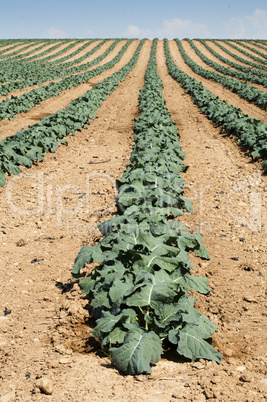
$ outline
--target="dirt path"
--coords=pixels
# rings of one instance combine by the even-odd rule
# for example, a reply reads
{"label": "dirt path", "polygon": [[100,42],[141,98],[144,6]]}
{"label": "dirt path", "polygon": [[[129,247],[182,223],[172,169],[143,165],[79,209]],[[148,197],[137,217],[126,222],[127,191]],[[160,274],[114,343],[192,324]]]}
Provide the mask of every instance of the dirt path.
{"label": "dirt path", "polygon": [[[215,50],[216,52],[220,52],[221,55],[236,63],[250,67],[250,65],[246,63],[238,61],[237,59],[232,56],[231,56],[226,52],[221,49],[218,45],[211,41],[208,41],[207,39],[207,44]],[[244,59],[249,60],[247,61],[252,61],[251,58],[245,56],[244,54],[240,55],[240,52],[239,52],[230,46],[223,42],[221,42],[218,40],[217,42],[224,46],[224,47],[228,49],[233,53],[238,55]],[[202,44],[203,48],[205,48]],[[256,63],[255,59],[254,62]],[[197,41],[196,41],[196,42],[200,43]]]}
{"label": "dirt path", "polygon": [[[223,62],[219,59],[214,56],[203,44],[198,41],[194,41],[194,43],[201,52],[207,57],[219,64],[223,66],[240,72],[241,71],[234,68],[228,64]],[[211,48],[222,55],[226,58],[233,61],[238,64],[251,68],[251,66],[249,66],[244,63],[242,63],[230,56],[215,45],[211,42],[207,44],[209,44]],[[198,62],[202,67],[218,73],[220,73],[214,69],[206,64],[200,57],[193,53],[190,53],[193,55],[189,57],[197,57],[193,60]],[[249,85],[250,85],[255,87],[262,91],[266,92],[266,88],[262,85],[256,84],[249,82],[248,81]],[[237,78],[233,76],[228,77],[233,78],[237,79]],[[183,44],[185,43],[184,41]]]}
{"label": "dirt path", "polygon": [[[247,51],[248,55],[245,54],[238,50],[234,48],[228,44],[219,40],[217,41],[220,43],[229,50],[237,55],[242,58],[253,62],[256,63],[260,64],[260,62],[258,62],[249,56],[250,52],[253,56],[256,56],[256,54],[249,51],[249,49],[242,48],[240,45],[240,49],[245,50]],[[238,48],[237,43],[235,43],[235,44]]]}
{"label": "dirt path", "polygon": [[[247,47],[245,46],[248,46],[252,48],[254,46],[250,46],[250,44],[247,44],[241,41],[237,41],[239,42],[233,44],[237,46],[237,47],[243,50],[244,50],[253,56],[259,57],[262,61],[266,61],[266,57],[263,57],[265,56],[259,54],[252,49],[250,49]],[[260,51],[260,49],[256,49],[259,51]]]}
{"label": "dirt path", "polygon": [[[267,49],[263,49],[262,47],[257,46],[257,44],[251,43],[253,42],[247,43],[246,41],[242,41],[242,40],[238,43],[242,44],[247,45],[254,49],[263,53],[267,56]],[[260,45],[262,45],[261,43]]]}
{"label": "dirt path", "polygon": [[[213,61],[225,67],[229,67],[229,64],[220,60],[209,51],[202,43],[197,40],[195,40],[193,41],[196,47],[207,57]],[[214,50],[219,53],[226,58],[227,58],[232,61],[241,65],[244,65],[248,67],[248,65],[244,63],[242,63],[238,61],[233,57],[229,56],[226,52],[224,52],[217,46],[214,43],[207,40],[207,44]],[[184,44],[185,42],[183,41],[182,43]],[[216,71],[215,69],[212,71]],[[205,65],[207,64],[205,63],[204,63]]]}
{"label": "dirt path", "polygon": [[[245,100],[240,98],[238,95],[233,93],[222,85],[220,84],[204,78],[194,73],[191,69],[183,60],[175,41],[169,41],[170,51],[174,61],[181,70],[182,71],[201,82],[207,89],[217,96],[222,100],[226,100],[230,104],[236,107],[241,109],[243,113],[247,114],[253,117],[261,120],[267,123],[267,112],[261,109],[255,105]],[[189,49],[188,54],[191,53]],[[190,49],[194,52],[192,48]]]}
{"label": "dirt path", "polygon": [[[196,275],[208,276],[212,291],[208,297],[196,295],[198,308],[214,322],[218,325],[218,333],[215,338],[218,347],[225,358],[221,366],[215,368],[213,373],[220,376],[219,384],[213,385],[211,380],[212,370],[199,372],[198,377],[205,390],[211,388],[216,398],[225,397],[223,389],[224,380],[232,390],[236,398],[225,400],[248,400],[251,389],[263,375],[261,359],[266,363],[267,320],[264,312],[266,304],[265,292],[266,286],[267,262],[266,248],[267,220],[266,212],[267,198],[266,188],[267,182],[259,166],[251,163],[249,157],[244,156],[235,143],[229,138],[223,138],[218,129],[201,114],[193,103],[190,96],[184,93],[183,89],[168,75],[164,60],[162,43],[160,46],[158,56],[159,72],[164,84],[164,94],[166,105],[179,129],[182,149],[186,152],[186,162],[190,167],[184,178],[189,187],[186,196],[194,201],[195,215],[188,214],[182,219],[193,231],[200,230],[204,238],[204,243],[210,252],[211,258],[210,262],[202,262],[195,257]],[[246,384],[240,382],[240,373],[236,368],[241,366],[251,380]],[[253,196],[258,198],[258,212],[256,206],[251,204]],[[260,394],[253,400],[261,400]],[[242,391],[242,398],[238,396]]]}
{"label": "dirt path", "polygon": [[[86,93],[92,87],[124,66],[131,58],[138,45],[139,41],[134,41],[129,47],[119,62],[113,67],[94,77],[88,82],[61,92],[58,96],[50,98],[33,107],[29,112],[20,114],[14,117],[12,121],[5,119],[0,122],[0,141],[9,136],[16,134],[17,131],[28,128],[28,126],[37,123],[43,117],[56,112],[57,110],[64,109],[70,102]],[[102,62],[87,70],[95,68],[100,65],[102,65],[114,58],[124,44],[121,44],[113,50]]]}
{"label": "dirt path", "polygon": [[[52,55],[64,49],[71,44],[75,43],[76,41],[74,41],[74,40],[64,44],[53,51],[52,51],[49,53],[40,57],[38,57],[38,54],[43,52],[46,49],[42,49],[34,54],[36,57],[37,58],[32,61],[41,61],[42,59]],[[69,50],[68,50],[62,54],[51,59],[48,61],[53,61],[59,58],[66,56],[72,52],[80,48],[86,42],[84,41],[85,42],[80,42],[75,45]],[[25,61],[27,61],[27,58],[25,58]],[[31,55],[28,56],[31,57]]]}
{"label": "dirt path", "polygon": [[[1,335],[2,367],[0,371],[2,378],[1,391],[2,395],[10,392],[24,401],[43,399],[43,395],[31,393],[38,377],[49,374],[55,384],[55,391],[50,400],[85,400],[90,393],[96,399],[102,391],[105,398],[115,392],[117,396],[121,396],[121,390],[125,385],[125,380],[114,371],[103,365],[107,360],[101,360],[93,354],[88,355],[75,353],[64,344],[75,335],[74,331],[81,335],[81,326],[76,318],[88,314],[81,307],[86,303],[75,285],[71,293],[61,294],[62,284],[68,282],[71,277],[70,272],[74,259],[83,243],[91,242],[99,220],[108,217],[114,206],[114,186],[115,178],[120,177],[128,161],[133,139],[132,129],[138,110],[138,98],[139,90],[142,86],[151,43],[147,42],[142,50],[138,64],[131,74],[103,104],[95,120],[74,137],[70,137],[68,147],[61,146],[55,154],[47,154],[43,163],[33,167],[30,171],[23,169],[28,176],[11,177],[0,194],[1,225],[1,249],[3,285],[1,295]],[[85,205],[88,195],[87,191],[91,191],[89,212]],[[11,310],[11,315],[2,316],[5,307]],[[40,201],[44,196],[44,205],[37,205]],[[113,387],[117,378],[121,378],[119,383]],[[108,210],[103,218],[102,209]],[[140,393],[144,386],[139,383]],[[86,337],[90,336],[86,326]],[[72,320],[77,324],[73,328]],[[51,337],[55,343],[52,347]],[[90,182],[90,190],[86,188]],[[96,385],[102,381],[101,387]]]}
{"label": "dirt path", "polygon": [[[4,56],[10,57],[10,54],[16,51],[18,51],[23,48],[31,44],[29,43],[24,43],[19,45],[15,48],[7,51],[3,54],[0,56],[6,55]],[[25,50],[20,52],[20,54],[23,54],[29,51],[33,48],[37,47],[45,42],[41,42],[39,43],[34,43],[32,46]],[[1,59],[4,61],[5,61],[5,59]],[[11,45],[7,46],[10,47],[11,47]]]}
{"label": "dirt path", "polygon": [[[56,42],[46,47],[44,47],[37,52],[30,55],[28,57],[35,56],[34,60],[32,61],[41,61],[43,57],[51,56],[64,49],[71,43],[75,42],[74,41],[70,41],[62,44],[56,48],[57,49],[52,50],[43,56],[38,57],[38,55],[47,50],[51,47],[52,48],[59,43]],[[49,60],[52,61],[53,59],[53,58]],[[24,59],[27,60],[27,58]]]}
{"label": "dirt path", "polygon": [[[85,49],[81,50],[80,52],[64,61],[63,63],[73,61],[80,57],[81,57],[90,51],[95,47],[101,42],[101,40],[97,40],[88,45]],[[81,47],[85,44],[85,41],[80,43],[79,44],[74,46],[71,50],[65,53],[59,57],[58,58],[69,55]],[[61,62],[54,65],[60,66]],[[53,60],[55,61],[58,59],[56,58]],[[109,42],[110,44],[112,43],[110,42]]]}
{"label": "dirt path", "polygon": [[[11,47],[17,45],[15,46],[19,46],[21,44],[18,42],[12,42],[14,43],[10,43],[4,46],[1,46],[0,51],[5,50]],[[13,51],[16,49],[15,47]]]}
{"label": "dirt path", "polygon": [[[49,84],[49,82],[56,82],[60,80],[61,79],[55,79],[57,80],[46,81],[41,84],[43,85],[35,85],[27,87],[21,90],[14,91],[5,96],[0,96],[0,102],[8,98],[11,98],[11,96],[19,96],[25,93],[27,93],[33,89]],[[103,46],[90,56],[85,60],[87,60],[86,62],[92,61],[93,60],[97,57],[99,56],[109,47],[108,44],[104,44]],[[69,58],[69,62],[71,59],[73,61],[94,48],[97,44],[90,44],[87,49],[85,49],[79,54],[78,54],[70,59]],[[78,65],[82,63],[80,63],[75,64]],[[92,67],[93,68],[96,66]]]}

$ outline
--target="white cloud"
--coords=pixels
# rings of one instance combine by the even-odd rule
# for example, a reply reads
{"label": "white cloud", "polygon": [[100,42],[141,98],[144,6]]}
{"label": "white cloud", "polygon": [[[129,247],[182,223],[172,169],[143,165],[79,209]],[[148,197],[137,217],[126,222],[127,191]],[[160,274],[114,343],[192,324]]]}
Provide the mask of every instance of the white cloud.
{"label": "white cloud", "polygon": [[142,38],[146,38],[150,39],[154,38],[153,32],[152,31],[148,29],[144,29],[140,28],[137,26],[133,25],[129,25],[127,28],[127,29],[123,34],[122,36],[125,37]]}
{"label": "white cloud", "polygon": [[66,38],[69,36],[65,32],[59,29],[54,27],[51,27],[47,29],[46,33],[46,37],[48,38],[57,39],[61,39]]}
{"label": "white cloud", "polygon": [[157,36],[162,38],[167,37],[168,39],[172,39],[176,37],[180,39],[187,37],[194,38],[198,38],[209,37],[210,35],[208,30],[207,25],[199,22],[194,23],[194,22],[188,19],[184,19],[174,18],[175,19],[167,20],[163,20],[163,28],[159,31]]}
{"label": "white cloud", "polygon": [[256,9],[252,15],[247,17],[246,16],[247,21],[251,23],[254,28],[260,30],[264,30],[265,34],[267,31],[267,10]]}
{"label": "white cloud", "polygon": [[193,38],[212,38],[253,39],[267,39],[267,10],[257,8],[251,15],[247,15],[243,17],[239,16],[235,17],[223,22],[218,22],[217,33],[210,31],[208,25],[201,22],[194,22],[189,19],[184,19],[176,18],[163,20],[158,29],[158,30],[153,31],[147,28],[136,26],[138,25],[129,25],[127,29],[122,36],[127,37],[133,37],[142,38],[146,37],[150,39],[155,38],[163,39],[165,37],[169,39],[177,38],[182,39],[186,37]]}
{"label": "white cloud", "polygon": [[230,38],[239,39],[243,38],[246,39],[267,39],[267,10],[255,9],[253,14],[243,17],[236,17],[232,18],[226,22],[225,26],[226,38]]}
{"label": "white cloud", "polygon": [[195,38],[193,37],[201,38],[205,38],[210,36],[209,32],[206,25],[199,22],[195,23],[188,19],[183,20],[178,18],[175,18],[170,20],[163,20],[160,29],[154,32],[148,29],[144,29],[139,27],[135,25],[129,25],[126,31],[123,36],[129,37],[133,37],[142,38],[146,37],[150,39],[155,38],[163,39],[164,38],[172,39],[176,37],[182,39],[186,37]]}

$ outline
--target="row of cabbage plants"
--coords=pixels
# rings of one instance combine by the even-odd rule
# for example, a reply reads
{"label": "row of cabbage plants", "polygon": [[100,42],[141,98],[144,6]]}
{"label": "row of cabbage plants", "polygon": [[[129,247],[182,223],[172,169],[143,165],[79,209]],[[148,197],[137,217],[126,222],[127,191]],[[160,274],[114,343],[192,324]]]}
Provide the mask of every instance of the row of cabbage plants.
{"label": "row of cabbage plants", "polygon": [[[247,79],[251,83],[254,75],[266,77],[267,75],[267,66],[265,66],[247,59],[242,58],[235,53],[230,50],[226,47],[220,42],[211,39],[210,42],[214,44],[230,56],[240,62],[240,63],[235,62],[225,57],[220,53],[215,51],[205,40],[199,39],[198,42],[202,43],[207,49],[207,50],[217,58],[235,69],[243,72],[248,74]],[[253,69],[250,68],[253,67]]]}
{"label": "row of cabbage plants", "polygon": [[166,62],[169,74],[177,81],[179,82],[186,92],[190,94],[194,102],[204,114],[218,126],[219,126],[228,134],[236,137],[242,146],[245,146],[250,152],[252,158],[260,158],[264,161],[262,165],[265,172],[267,172],[267,126],[261,121],[243,113],[240,109],[226,103],[225,101],[221,100],[204,87],[201,82],[181,71],[174,62],[171,56],[167,39],[164,39],[164,45],[166,58]]}
{"label": "row of cabbage plants", "polygon": [[[258,89],[247,82],[243,82],[237,79],[228,77],[225,75],[231,70],[223,66],[217,67],[217,63],[212,61],[200,52],[193,42],[189,40],[189,42],[196,53],[201,59],[209,65],[221,72],[222,74],[206,69],[202,67],[188,56],[188,54],[186,53],[180,40],[176,39],[176,42],[180,52],[186,64],[197,74],[207,79],[217,82],[221,84],[233,92],[238,94],[242,98],[254,103],[265,110],[267,106],[267,93]],[[267,75],[265,81],[265,85],[267,88]]]}
{"label": "row of cabbage plants", "polygon": [[[267,65],[266,54],[263,55],[261,51],[261,57],[256,56],[250,51],[249,52],[243,49],[240,45],[242,46],[242,44],[236,41],[228,40],[223,40],[223,42],[247,56],[252,59],[261,64]],[[248,48],[250,47],[246,46],[243,44],[243,46]],[[254,51],[256,50],[254,49],[253,49]],[[252,49],[248,49],[250,50]],[[263,57],[265,58],[262,58]]]}
{"label": "row of cabbage plants", "polygon": [[121,372],[131,375],[151,372],[151,366],[160,360],[164,346],[172,347],[174,352],[193,360],[200,358],[214,360],[219,363],[222,356],[211,345],[211,336],[216,329],[215,325],[194,308],[195,299],[189,296],[188,291],[193,289],[201,293],[209,292],[208,279],[191,275],[190,272],[194,267],[189,258],[189,250],[204,259],[209,259],[209,255],[204,245],[200,233],[188,233],[183,224],[176,219],[187,211],[192,212],[192,203],[184,197],[184,183],[180,173],[187,171],[183,160],[185,155],[180,148],[177,128],[165,106],[165,101],[162,94],[162,82],[157,73],[156,52],[157,40],[155,39],[152,46],[150,58],[145,76],[145,84],[139,95],[140,114],[136,119],[134,130],[135,143],[131,154],[130,161],[121,179],[116,182],[118,193],[116,200],[117,208],[117,215],[98,226],[104,236],[96,246],[84,246],[76,258],[72,273],[75,278],[82,276],[81,271],[87,264],[100,263],[90,274],[79,281],[81,289],[88,297],[96,323],[92,333],[100,342],[103,349]]}
{"label": "row of cabbage plants", "polygon": [[45,153],[52,152],[56,152],[57,146],[63,143],[67,143],[66,136],[71,135],[75,135],[76,130],[81,130],[85,124],[89,124],[91,120],[96,117],[96,112],[102,103],[113,90],[125,79],[136,63],[145,40],[141,40],[131,60],[117,72],[106,78],[100,82],[80,97],[71,102],[66,108],[41,119],[40,122],[28,127],[28,129],[19,131],[14,135],[8,137],[0,142],[0,186],[4,187],[7,174],[20,174],[20,165],[28,167],[32,166],[34,160],[42,161]]}
{"label": "row of cabbage plants", "polygon": [[[92,78],[113,67],[118,63],[126,52],[132,40],[129,40],[122,48],[118,54],[111,60],[103,65],[91,70],[78,74],[73,74],[56,82],[50,82],[49,84],[36,88],[35,88],[28,92],[19,96],[13,96],[4,100],[0,104],[0,121],[6,118],[10,119],[20,113],[28,111],[41,102],[52,97],[57,96],[63,91],[78,86],[83,83],[87,82]],[[106,57],[114,48],[118,42],[114,42],[102,55],[90,62],[86,63],[86,66],[80,66],[81,69],[87,69]],[[76,69],[72,69],[72,71],[76,71]]]}
{"label": "row of cabbage plants", "polygon": [[106,51],[98,57],[89,62],[79,65],[82,61],[94,54],[103,44],[106,40],[103,41],[97,45],[82,57],[69,62],[66,62],[58,65],[50,66],[48,64],[43,64],[35,62],[29,63],[11,63],[7,65],[6,77],[9,76],[10,81],[8,81],[4,84],[0,85],[0,95],[6,95],[12,91],[21,90],[29,86],[36,85],[40,85],[47,81],[59,79],[69,75],[76,74],[82,71],[85,71],[105,58],[114,48],[120,41],[119,39],[112,43]]}

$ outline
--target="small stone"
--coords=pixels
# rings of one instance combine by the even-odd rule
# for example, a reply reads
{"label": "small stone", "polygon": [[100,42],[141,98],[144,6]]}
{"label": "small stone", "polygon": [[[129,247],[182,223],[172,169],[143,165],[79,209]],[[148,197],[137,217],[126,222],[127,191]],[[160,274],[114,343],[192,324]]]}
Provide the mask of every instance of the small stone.
{"label": "small stone", "polygon": [[219,376],[215,376],[211,378],[211,382],[214,384],[217,384],[221,382],[221,377]]}
{"label": "small stone", "polygon": [[147,381],[147,379],[148,379],[146,375],[141,375],[143,374],[135,376],[135,380],[142,382]]}
{"label": "small stone", "polygon": [[51,395],[53,392],[53,385],[52,381],[49,378],[43,377],[36,382],[36,386],[44,393],[47,395]]}
{"label": "small stone", "polygon": [[254,298],[251,296],[245,296],[247,297],[243,297],[243,300],[250,303],[258,303],[258,301]]}
{"label": "small stone", "polygon": [[243,374],[239,379],[240,381],[245,382],[251,382],[253,378],[252,377],[251,375],[247,373],[248,374]]}
{"label": "small stone", "polygon": [[263,378],[265,379],[261,379],[260,382],[261,384],[267,386],[267,378]]}
{"label": "small stone", "polygon": [[63,358],[59,360],[59,363],[62,364],[69,364],[73,361],[72,360],[71,358]]}
{"label": "small stone", "polygon": [[224,355],[228,357],[234,356],[233,355],[233,350],[229,348],[226,348],[224,351]]}
{"label": "small stone", "polygon": [[74,315],[72,316],[79,315],[80,311],[80,307],[74,302],[71,302],[73,303],[70,303],[68,310],[68,315]]}
{"label": "small stone", "polygon": [[200,362],[197,362],[193,364],[192,367],[195,368],[200,369],[204,369],[205,367],[205,365]]}
{"label": "small stone", "polygon": [[64,346],[60,344],[56,345],[55,346],[55,351],[61,354],[65,354],[66,350]]}
{"label": "small stone", "polygon": [[59,366],[59,362],[56,360],[51,360],[49,364],[51,368],[58,368]]}
{"label": "small stone", "polygon": [[237,369],[236,370],[240,372],[244,371],[245,369],[246,371],[246,367],[244,366],[239,366],[235,368]]}
{"label": "small stone", "polygon": [[215,389],[213,392],[214,395],[213,396],[215,399],[216,401],[219,397],[220,399],[221,394],[221,390],[219,389]]}
{"label": "small stone", "polygon": [[204,392],[204,396],[205,395],[207,399],[210,399],[214,397],[213,391],[209,388],[205,388]]}
{"label": "small stone", "polygon": [[17,247],[22,247],[26,245],[27,244],[26,241],[27,240],[21,239],[17,241],[16,244]]}
{"label": "small stone", "polygon": [[209,311],[213,314],[219,314],[219,310],[217,306],[211,306],[209,309]]}

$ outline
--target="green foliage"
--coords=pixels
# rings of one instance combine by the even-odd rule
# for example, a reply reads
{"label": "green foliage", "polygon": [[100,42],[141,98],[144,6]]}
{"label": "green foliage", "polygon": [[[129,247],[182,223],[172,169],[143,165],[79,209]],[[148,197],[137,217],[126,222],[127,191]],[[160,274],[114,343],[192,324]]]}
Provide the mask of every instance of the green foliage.
{"label": "green foliage", "polygon": [[184,197],[184,183],[180,173],[186,171],[183,159],[185,155],[180,148],[177,130],[165,105],[162,93],[162,83],[157,73],[156,54],[157,40],[154,40],[148,65],[145,76],[145,85],[139,95],[139,103],[140,113],[134,126],[135,142],[128,165],[120,180],[116,182],[118,193],[116,199],[118,215],[98,225],[104,236],[95,247],[83,247],[76,258],[72,273],[76,279],[87,263],[97,262],[101,263],[87,276],[79,281],[81,289],[87,296],[93,309],[92,313],[97,323],[92,333],[100,342],[103,349],[109,354],[119,370],[127,374],[133,375],[151,372],[151,366],[160,360],[163,341],[168,339],[178,353],[193,360],[202,357],[219,361],[222,356],[209,345],[210,337],[217,327],[213,324],[193,307],[195,300],[189,296],[188,291],[193,289],[204,294],[209,292],[207,278],[194,277],[190,273],[194,267],[189,258],[190,251],[205,259],[209,259],[209,254],[204,245],[200,233],[189,234],[182,223],[173,219],[187,211],[192,212],[192,203]]}
{"label": "green foliage", "polygon": [[[234,107],[221,100],[204,87],[202,83],[184,73],[177,67],[172,58],[170,53],[167,39],[164,39],[164,43],[166,58],[166,62],[168,69],[170,75],[181,84],[187,93],[189,93],[194,101],[203,113],[217,125],[220,126],[230,135],[238,137],[238,141],[243,145],[251,149],[251,156],[254,158],[261,158],[264,162],[267,158],[267,126],[261,121],[242,113],[240,109]],[[266,162],[262,165],[266,174]]]}
{"label": "green foliage", "polygon": [[[102,103],[112,91],[116,89],[120,82],[124,80],[137,61],[144,41],[141,41],[132,58],[129,62],[117,72],[106,78],[80,97],[71,102],[66,108],[41,119],[40,123],[31,126],[26,130],[22,130],[0,142],[0,186],[4,186],[6,174],[19,174],[20,170],[19,165],[30,167],[34,160],[42,161],[45,153],[52,152],[56,152],[57,146],[63,143],[68,143],[64,137],[68,135],[75,135],[76,130],[81,130],[86,123],[89,124],[91,120],[96,117],[96,112]],[[119,60],[123,53],[119,54],[114,63]],[[127,42],[122,50],[125,52],[128,46]]]}
{"label": "green foliage", "polygon": [[[72,68],[63,69],[63,65],[61,65],[60,74],[61,76],[69,74],[70,75],[59,81],[50,83],[41,87],[36,88],[18,97],[12,95],[10,99],[8,98],[0,103],[0,120],[7,118],[11,119],[11,118],[20,113],[28,111],[36,105],[45,100],[58,95],[63,91],[78,86],[83,83],[100,74],[104,71],[114,66],[121,58],[126,51],[132,40],[127,41],[118,54],[110,61],[92,70],[77,74],[80,71],[86,70],[99,62],[107,56],[116,46],[121,40],[116,40],[111,45],[103,54],[92,61]],[[0,87],[0,92],[10,92],[10,86],[15,85],[16,89],[20,88],[24,85],[23,80],[18,81],[14,81]],[[51,69],[47,69],[51,72],[48,78],[47,72],[42,74],[41,81],[37,82],[40,84],[44,81],[50,79],[54,79],[58,77],[58,74],[52,73]],[[94,51],[101,47],[104,41],[93,49]],[[37,75],[35,75],[35,80],[37,79]]]}
{"label": "green foliage", "polygon": [[[254,103],[261,108],[266,109],[267,105],[267,96],[266,92],[261,91],[248,83],[247,80],[249,78],[248,74],[241,73],[227,67],[221,65],[212,61],[208,58],[195,46],[194,42],[188,39],[188,41],[198,56],[209,65],[222,73],[222,74],[208,70],[203,68],[192,60],[186,53],[180,40],[176,39],[176,42],[182,56],[185,61],[195,73],[200,75],[205,78],[212,80],[219,83],[223,85],[234,93],[237,93],[240,97],[245,99]],[[227,77],[227,74],[235,76],[242,79],[246,79],[246,82],[243,82],[237,79]],[[262,79],[267,88],[267,79]]]}

